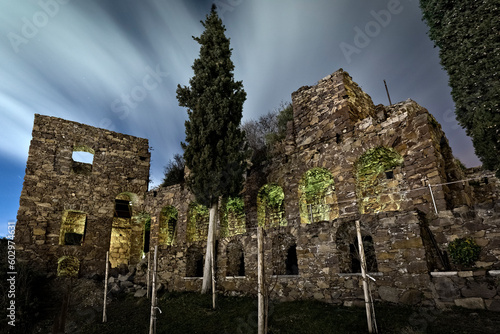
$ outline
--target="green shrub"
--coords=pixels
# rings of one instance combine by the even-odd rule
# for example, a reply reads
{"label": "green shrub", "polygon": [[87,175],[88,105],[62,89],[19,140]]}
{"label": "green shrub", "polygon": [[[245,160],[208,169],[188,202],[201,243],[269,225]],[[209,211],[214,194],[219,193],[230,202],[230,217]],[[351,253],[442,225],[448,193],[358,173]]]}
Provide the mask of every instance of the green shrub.
{"label": "green shrub", "polygon": [[472,238],[459,238],[449,243],[448,247],[448,251],[451,258],[454,263],[462,265],[469,266],[479,259],[481,248]]}

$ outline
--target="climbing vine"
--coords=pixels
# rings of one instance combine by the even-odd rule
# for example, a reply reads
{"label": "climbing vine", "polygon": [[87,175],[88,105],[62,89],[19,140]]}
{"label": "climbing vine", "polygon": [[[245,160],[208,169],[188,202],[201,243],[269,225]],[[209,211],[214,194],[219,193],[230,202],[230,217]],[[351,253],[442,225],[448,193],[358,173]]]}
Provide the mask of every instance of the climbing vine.
{"label": "climbing vine", "polygon": [[208,232],[209,216],[209,210],[206,206],[193,202],[189,206],[188,220],[187,229],[187,241],[192,242],[206,240]]}
{"label": "climbing vine", "polygon": [[163,208],[160,213],[159,238],[159,244],[172,245],[175,238],[176,226],[177,228],[178,212],[175,207],[169,205]]}
{"label": "climbing vine", "polygon": [[275,184],[266,184],[259,191],[257,199],[258,208],[257,212],[258,223],[260,226],[271,227],[286,226],[287,223],[284,217],[284,193],[282,188]]}
{"label": "climbing vine", "polygon": [[227,237],[244,233],[246,232],[245,223],[245,219],[244,202],[241,197],[228,197],[230,198],[223,199],[221,207],[221,222],[220,237]]}
{"label": "climbing vine", "polygon": [[372,149],[371,149],[361,156],[355,164],[355,171],[357,186],[357,192],[358,198],[362,198],[360,210],[362,214],[366,210],[375,212],[378,211],[382,211],[384,204],[380,203],[378,196],[383,189],[379,183],[379,176],[385,171],[394,169],[394,168],[402,165],[404,161],[400,154],[391,148],[381,147],[377,147]]}
{"label": "climbing vine", "polygon": [[338,216],[338,208],[336,205],[336,199],[334,199],[334,180],[332,175],[327,169],[316,167],[307,171],[302,178],[299,185],[300,210],[301,222],[304,223],[311,223],[311,214],[315,222],[316,221],[320,221],[329,220]]}

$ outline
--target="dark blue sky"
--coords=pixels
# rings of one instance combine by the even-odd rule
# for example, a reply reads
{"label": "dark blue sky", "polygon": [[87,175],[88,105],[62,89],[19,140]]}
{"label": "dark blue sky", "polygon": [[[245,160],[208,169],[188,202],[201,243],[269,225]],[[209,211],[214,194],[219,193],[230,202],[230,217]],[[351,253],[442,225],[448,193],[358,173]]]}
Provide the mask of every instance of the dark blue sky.
{"label": "dark blue sky", "polygon": [[[199,46],[190,36],[200,36],[203,28],[200,22],[210,10],[212,1],[177,0],[0,0],[0,122],[2,129],[0,136],[0,235],[5,235],[7,222],[16,219],[34,115],[36,113],[54,116],[149,139],[153,148],[151,174],[154,186],[161,182],[164,166],[175,153],[181,153],[180,143],[184,138],[184,121],[187,116],[186,110],[178,106],[175,96],[176,84],[186,85],[192,74],[191,66],[199,51]],[[428,38],[417,0],[215,0],[231,41],[236,80],[242,80],[248,96],[244,106],[244,120],[255,118],[279,106],[281,101],[289,101],[292,92],[305,85],[311,85],[340,68],[346,70],[377,104],[388,104],[383,81],[387,81],[393,103],[411,98],[429,110],[443,126],[455,154],[468,166],[479,165],[470,141],[455,121],[447,74],[441,69],[437,50]]]}

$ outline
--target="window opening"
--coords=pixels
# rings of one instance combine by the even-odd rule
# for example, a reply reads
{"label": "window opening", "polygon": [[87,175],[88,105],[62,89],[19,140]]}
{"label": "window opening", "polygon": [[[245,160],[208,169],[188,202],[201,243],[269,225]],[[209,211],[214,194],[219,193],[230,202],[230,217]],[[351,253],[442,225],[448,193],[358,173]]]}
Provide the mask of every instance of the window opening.
{"label": "window opening", "polygon": [[115,210],[114,217],[123,218],[132,218],[131,202],[127,200],[115,199]]}
{"label": "window opening", "polygon": [[293,245],[288,248],[287,255],[285,262],[286,268],[286,275],[297,275],[299,274],[298,269],[298,261],[296,249],[296,245]]}
{"label": "window opening", "polygon": [[59,245],[82,245],[86,228],[87,217],[86,213],[75,211],[65,211],[63,214],[61,227],[60,232]]}

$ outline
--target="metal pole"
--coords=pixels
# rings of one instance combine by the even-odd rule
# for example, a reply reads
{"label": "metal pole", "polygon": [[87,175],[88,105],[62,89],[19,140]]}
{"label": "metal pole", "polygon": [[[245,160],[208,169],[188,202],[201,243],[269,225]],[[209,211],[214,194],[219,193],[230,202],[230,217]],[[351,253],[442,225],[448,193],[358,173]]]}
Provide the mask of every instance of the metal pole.
{"label": "metal pole", "polygon": [[103,323],[107,322],[107,315],[106,311],[107,307],[107,300],[108,282],[109,262],[109,251],[107,251],[106,254],[106,260],[105,279],[104,293],[103,312]]}
{"label": "metal pole", "polygon": [[356,220],[356,230],[357,234],[358,246],[360,256],[361,264],[361,271],[363,282],[363,287],[365,303],[366,312],[368,327],[368,332],[373,333],[372,323],[371,306],[369,294],[368,289],[368,285],[365,268],[366,268],[366,261],[365,257],[363,243],[360,228],[360,224],[359,220]]}
{"label": "metal pole", "polygon": [[432,190],[431,185],[429,182],[428,185],[430,192],[431,196],[435,211],[436,214],[438,214],[438,211],[435,201]]}
{"label": "metal pole", "polygon": [[392,105],[392,104],[389,93],[385,79],[384,80],[383,79],[384,83],[387,94],[390,105]]}
{"label": "metal pole", "polygon": [[153,274],[152,281],[152,293],[151,310],[150,327],[149,334],[154,334],[154,332],[156,325],[156,282],[157,260],[157,251],[158,247],[159,246],[155,245],[154,252]]}

